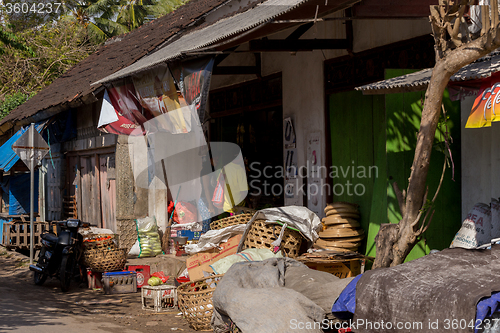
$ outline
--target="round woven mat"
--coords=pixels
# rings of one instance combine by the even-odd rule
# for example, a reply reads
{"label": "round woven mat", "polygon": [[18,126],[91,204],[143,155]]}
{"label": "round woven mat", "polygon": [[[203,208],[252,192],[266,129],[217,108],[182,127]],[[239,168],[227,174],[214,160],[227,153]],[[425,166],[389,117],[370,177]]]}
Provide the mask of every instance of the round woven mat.
{"label": "round woven mat", "polygon": [[336,216],[330,216],[322,219],[323,224],[327,226],[332,225],[343,225],[347,227],[360,227],[360,223],[357,220],[349,218],[343,218]]}
{"label": "round woven mat", "polygon": [[327,204],[327,205],[324,210],[326,214],[326,212],[332,209],[352,209],[357,210],[359,206],[359,205],[353,203],[343,202],[335,202],[333,203]]}
{"label": "round woven mat", "polygon": [[335,247],[346,248],[351,248],[359,246],[361,244],[358,242],[339,242],[335,240],[329,239],[319,239],[314,243],[322,247],[335,246]]}
{"label": "round woven mat", "polygon": [[347,237],[354,237],[362,235],[364,235],[364,233],[363,229],[353,228],[344,228],[340,229],[334,228],[327,228],[327,229],[319,233],[320,238],[326,238]]}
{"label": "round woven mat", "polygon": [[344,218],[351,218],[358,219],[360,218],[360,214],[358,213],[354,213],[350,212],[348,213],[337,213],[333,211],[328,211],[326,214],[327,218],[329,216],[334,216]]}

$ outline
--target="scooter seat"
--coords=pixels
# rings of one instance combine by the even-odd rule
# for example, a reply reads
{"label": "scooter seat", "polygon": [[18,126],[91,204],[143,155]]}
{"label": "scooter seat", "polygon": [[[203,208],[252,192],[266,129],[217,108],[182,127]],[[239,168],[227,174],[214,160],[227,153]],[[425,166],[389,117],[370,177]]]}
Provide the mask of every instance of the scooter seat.
{"label": "scooter seat", "polygon": [[49,242],[53,243],[57,243],[58,239],[59,238],[55,235],[51,233],[45,233],[41,235],[42,239],[43,239]]}

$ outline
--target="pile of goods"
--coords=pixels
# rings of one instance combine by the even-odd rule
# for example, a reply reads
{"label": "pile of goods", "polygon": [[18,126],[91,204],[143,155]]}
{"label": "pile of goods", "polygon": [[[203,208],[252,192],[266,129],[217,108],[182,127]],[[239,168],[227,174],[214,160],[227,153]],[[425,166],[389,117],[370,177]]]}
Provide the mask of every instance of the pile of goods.
{"label": "pile of goods", "polygon": [[126,262],[127,249],[123,248],[119,249],[114,240],[115,236],[114,234],[99,234],[95,235],[89,234],[85,236],[83,243],[84,247],[84,253],[83,253],[85,265],[95,272],[107,272],[120,271],[124,269]]}
{"label": "pile of goods", "polygon": [[357,251],[361,243],[365,236],[363,230],[360,226],[359,220],[360,216],[358,209],[358,205],[352,203],[342,202],[337,202],[327,205],[325,209],[326,217],[322,219],[323,225],[323,231],[319,232],[319,238],[316,242],[315,245],[320,248],[345,252],[350,251]]}

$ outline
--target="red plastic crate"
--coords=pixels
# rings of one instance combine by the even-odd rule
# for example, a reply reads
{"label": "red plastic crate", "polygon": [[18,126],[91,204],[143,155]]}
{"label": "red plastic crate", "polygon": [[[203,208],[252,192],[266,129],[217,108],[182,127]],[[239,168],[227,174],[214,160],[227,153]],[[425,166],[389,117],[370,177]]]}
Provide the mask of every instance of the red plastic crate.
{"label": "red plastic crate", "polygon": [[99,289],[103,288],[102,281],[102,273],[98,272],[91,271],[90,269],[87,270],[88,282],[88,288],[91,289]]}
{"label": "red plastic crate", "polygon": [[151,276],[150,271],[150,266],[148,265],[130,265],[128,266],[127,266],[126,270],[131,271],[135,271],[137,274],[137,288],[141,288],[143,285],[147,285],[148,280]]}

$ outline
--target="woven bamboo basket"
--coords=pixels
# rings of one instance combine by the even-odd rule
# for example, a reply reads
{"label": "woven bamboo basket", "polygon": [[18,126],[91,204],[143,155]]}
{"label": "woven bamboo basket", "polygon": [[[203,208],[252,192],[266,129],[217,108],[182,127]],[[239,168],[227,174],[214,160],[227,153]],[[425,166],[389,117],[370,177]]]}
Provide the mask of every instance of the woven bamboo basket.
{"label": "woven bamboo basket", "polygon": [[[252,248],[266,248],[272,251],[273,249],[272,242],[279,238],[282,227],[280,224],[265,223],[265,220],[255,220],[247,234],[243,245],[243,249]],[[283,255],[292,258],[298,257],[303,237],[300,232],[287,228],[284,233],[280,248],[281,248]]]}
{"label": "woven bamboo basket", "polygon": [[240,224],[245,224],[249,222],[253,216],[253,214],[241,214],[239,215],[235,215],[212,222],[210,225],[211,230],[217,230],[222,229],[229,226]]}
{"label": "woven bamboo basket", "polygon": [[214,275],[209,277],[181,284],[177,289],[178,305],[185,318],[195,330],[211,330],[211,322],[213,311],[212,295],[223,275]]}
{"label": "woven bamboo basket", "polygon": [[92,269],[92,271],[99,272],[105,272],[120,271],[124,269],[126,263],[127,257],[127,248],[122,248],[120,249],[92,249],[84,251],[84,259],[85,265]]}
{"label": "woven bamboo basket", "polygon": [[[117,247],[114,241],[115,235],[113,234],[97,234],[99,235],[94,235],[86,237],[83,241],[83,243],[85,250],[98,249],[116,249]],[[97,240],[100,238],[106,238],[108,239]]]}

